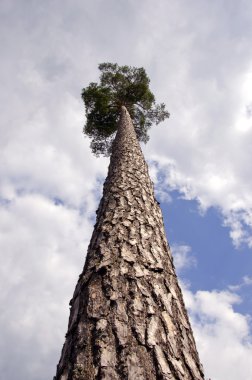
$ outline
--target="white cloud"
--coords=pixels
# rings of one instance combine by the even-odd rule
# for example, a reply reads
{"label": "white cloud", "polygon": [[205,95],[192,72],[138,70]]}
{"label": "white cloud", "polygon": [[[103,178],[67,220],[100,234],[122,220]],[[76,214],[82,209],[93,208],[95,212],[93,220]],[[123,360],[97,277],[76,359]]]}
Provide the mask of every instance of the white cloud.
{"label": "white cloud", "polygon": [[240,290],[245,287],[250,286],[252,285],[252,277],[245,275],[242,279],[241,283],[234,285],[229,285],[228,289],[229,288],[232,291],[236,291],[236,292]]}
{"label": "white cloud", "polygon": [[[68,303],[72,295],[78,276],[82,269],[89,238],[92,231],[92,226],[86,214],[80,215],[78,211],[61,205],[56,205],[51,201],[40,195],[31,194],[18,197],[0,210],[0,228],[2,232],[0,240],[0,247],[2,262],[0,270],[0,285],[1,289],[0,300],[3,307],[0,318],[0,323],[2,327],[2,335],[0,347],[2,367],[5,379],[14,379],[19,372],[19,379],[42,379],[41,373],[46,373],[52,377],[54,372],[67,327],[68,309]],[[12,365],[7,364],[12,356]]]}
{"label": "white cloud", "polygon": [[[49,123],[51,129],[46,129],[44,136],[52,136],[44,148],[35,145],[36,137],[33,143],[40,155],[45,154],[45,160],[50,158],[69,171],[68,198],[76,199],[76,189],[71,189],[70,185],[73,168],[65,156],[65,150],[70,148],[80,153],[80,137],[73,139],[72,129],[60,128],[63,117],[47,117],[53,115],[65,114],[70,105],[81,122],[81,103],[76,98],[82,86],[97,78],[97,62],[109,60],[145,66],[152,80],[152,87],[157,95],[157,100],[166,101],[171,117],[164,127],[153,128],[150,142],[145,150],[148,159],[156,160],[167,177],[166,187],[178,189],[189,199],[197,199],[203,209],[214,205],[221,210],[225,223],[231,230],[230,235],[237,247],[241,242],[252,246],[251,232],[252,218],[251,178],[249,164],[252,126],[249,111],[252,100],[250,92],[252,59],[250,44],[252,34],[248,17],[251,11],[251,2],[245,0],[242,4],[233,2],[226,4],[196,0],[192,6],[182,0],[175,2],[160,1],[154,7],[153,0],[146,1],[143,8],[131,0],[125,4],[111,0],[108,5],[98,1],[86,4],[76,1],[74,7],[67,2],[44,2],[40,6],[23,2],[23,6],[13,8],[15,4],[10,2],[2,4],[2,11],[8,21],[1,26],[4,37],[2,69],[4,90],[0,100],[10,116],[15,111],[14,118],[2,116],[7,125],[13,123],[13,129],[6,128],[3,134],[13,137],[13,130],[23,132],[22,123],[29,129],[29,122],[36,128],[37,124]],[[7,152],[8,157],[12,157],[14,148],[21,155],[29,155],[28,147],[21,148],[14,144]],[[59,135],[58,144],[62,149],[56,160],[51,149]],[[160,199],[170,201],[166,191],[158,185]],[[8,78],[14,78],[11,88]],[[54,188],[57,177],[50,185]],[[94,162],[87,152],[89,162]],[[84,188],[80,182],[78,188]],[[59,134],[64,130],[64,137]]]}
{"label": "white cloud", "polygon": [[[222,213],[225,223],[231,230],[230,235],[236,246],[245,243],[251,246],[252,227],[252,208],[250,164],[250,151],[252,135],[252,124],[248,111],[251,100],[252,57],[249,47],[249,39],[244,36],[244,29],[251,38],[252,31],[248,26],[248,14],[251,10],[251,5],[247,0],[241,6],[234,2],[218,4],[214,2],[195,2],[193,6],[181,1],[172,4],[162,1],[153,9],[154,15],[150,22],[155,32],[147,37],[143,46],[145,52],[149,50],[154,58],[155,46],[162,46],[162,50],[154,59],[158,75],[154,74],[154,83],[158,90],[159,98],[166,103],[171,113],[171,119],[162,126],[152,129],[150,142],[146,149],[147,156],[157,162],[161,172],[166,176],[166,186],[181,191],[189,199],[197,199],[202,209],[206,209],[211,206],[217,207]],[[172,20],[164,25],[164,20],[168,14],[173,14]]]}
{"label": "white cloud", "polygon": [[181,245],[175,244],[171,246],[172,255],[174,260],[174,264],[176,269],[176,273],[180,273],[184,270],[197,265],[197,263],[196,258],[192,255],[191,251],[191,247],[187,245]]}
{"label": "white cloud", "polygon": [[[186,277],[182,276],[181,280],[182,290],[186,306],[188,310],[201,362],[203,363],[206,379],[217,380],[221,380],[225,379],[234,380],[241,379],[246,380],[250,380],[252,375],[252,366],[250,358],[252,353],[252,343],[251,316],[240,313],[235,310],[236,305],[242,303],[242,298],[237,293],[245,286],[251,286],[252,280],[250,276],[244,276],[240,284],[228,286],[228,289],[221,290],[203,291],[199,290],[194,293],[190,289]],[[191,254],[191,247],[184,245],[174,245],[172,249],[177,273],[181,276],[183,270],[195,264],[194,258]]]}
{"label": "white cloud", "polygon": [[160,172],[157,166],[154,162],[150,161],[148,163],[148,169],[150,177],[154,185],[154,190],[155,196],[157,200],[163,203],[168,203],[172,202],[172,198],[168,191],[167,192],[167,187],[162,177],[160,177]]}
{"label": "white cloud", "polygon": [[[145,67],[151,78],[152,87],[159,101],[165,101],[172,117],[165,125],[153,129],[150,142],[144,150],[148,159],[157,161],[157,195],[162,201],[166,195],[166,188],[177,189],[189,199],[197,199],[203,209],[214,205],[221,210],[226,224],[231,230],[231,237],[237,246],[243,241],[251,246],[252,209],[250,164],[251,126],[250,109],[252,100],[250,96],[251,80],[251,1],[221,3],[197,0],[193,4],[182,0],[174,2],[146,0],[143,7],[136,1],[121,2],[117,0],[84,2],[77,0],[73,4],[67,1],[42,2],[1,0],[0,10],[2,43],[0,107],[1,111],[0,205],[1,287],[1,304],[3,308],[0,318],[3,335],[0,345],[1,372],[6,380],[13,380],[18,372],[20,380],[41,380],[53,376],[65,334],[68,315],[67,305],[83,263],[86,247],[91,234],[91,222],[101,189],[100,180],[105,176],[108,160],[93,158],[88,147],[89,142],[80,134],[85,112],[80,100],[81,88],[97,77],[97,64],[105,60]],[[192,313],[207,371],[218,379],[231,379],[232,373],[237,374],[236,379],[247,379],[250,349],[248,327],[248,318],[234,312],[232,305],[239,300],[233,293],[208,292],[192,295]],[[228,333],[240,362],[223,348],[223,368],[214,361],[213,354],[218,347],[219,353]],[[178,256],[178,268],[191,262],[189,249],[184,247]],[[204,301],[206,297],[217,308],[212,311],[206,308]],[[237,368],[228,372],[228,364],[236,363]],[[226,319],[235,321],[224,328]],[[203,327],[200,331],[198,319]],[[217,315],[218,309],[224,313]]]}
{"label": "white cloud", "polygon": [[237,294],[225,290],[221,291],[199,291],[193,294],[189,289],[183,288],[186,305],[189,311],[191,321],[200,357],[204,367],[206,378],[211,378],[211,380],[221,380],[225,379],[234,380],[241,379],[246,380],[250,380],[252,376],[252,364],[250,359],[252,354],[252,336],[250,326],[250,318],[246,315],[234,311],[235,304],[242,302],[240,298]]}

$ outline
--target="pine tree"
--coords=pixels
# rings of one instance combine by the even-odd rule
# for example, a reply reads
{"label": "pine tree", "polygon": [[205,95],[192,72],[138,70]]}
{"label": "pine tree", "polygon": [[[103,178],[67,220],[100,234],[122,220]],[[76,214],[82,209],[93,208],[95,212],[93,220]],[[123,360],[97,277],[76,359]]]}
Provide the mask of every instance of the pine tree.
{"label": "pine tree", "polygon": [[[93,148],[97,154],[100,146],[102,154],[109,151],[112,142],[112,150],[108,175],[104,184],[104,191],[97,213],[97,220],[88,250],[85,266],[77,284],[72,300],[70,301],[71,309],[67,334],[60,361],[58,365],[55,380],[153,380],[160,379],[169,380],[203,380],[204,376],[196,348],[192,332],[175,272],[171,253],[165,235],[161,210],[154,196],[153,186],[148,173],[148,169],[139,144],[136,131],[136,121],[139,116],[127,96],[127,102],[120,100],[115,108],[115,99],[108,104],[114,112],[113,117],[117,127],[110,121],[110,135],[114,133],[112,125],[117,128],[116,138],[105,145],[94,144],[97,140],[97,133],[93,135]],[[142,124],[139,128],[138,137],[141,137],[141,127],[145,134],[149,111],[153,112],[154,96],[142,113]],[[106,106],[97,120],[100,128],[105,116],[105,127],[108,126]],[[95,113],[89,118],[88,113],[96,107],[95,102],[87,110],[87,127]],[[161,120],[168,116],[162,104],[161,111]],[[84,101],[88,91],[84,90]],[[94,121],[91,128],[95,129]]]}

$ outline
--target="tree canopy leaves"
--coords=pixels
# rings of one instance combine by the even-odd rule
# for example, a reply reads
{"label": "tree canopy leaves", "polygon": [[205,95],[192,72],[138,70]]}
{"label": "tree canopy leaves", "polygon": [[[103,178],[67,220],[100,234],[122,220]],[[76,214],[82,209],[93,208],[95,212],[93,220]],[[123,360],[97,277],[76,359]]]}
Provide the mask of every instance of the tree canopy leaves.
{"label": "tree canopy leaves", "polygon": [[121,109],[124,104],[128,110],[133,122],[138,139],[146,143],[149,139],[148,130],[153,123],[157,124],[169,117],[169,113],[165,109],[165,105],[162,103],[158,105],[155,102],[155,98],[149,87],[150,81],[144,69],[127,66],[118,66],[118,64],[106,63],[102,63],[98,67],[101,72],[100,79],[100,84],[92,83],[82,91],[82,98],[84,102],[86,110],[86,123],[83,130],[84,133],[91,138],[91,149],[96,156],[102,154],[109,155],[111,151],[111,146],[116,132]]}

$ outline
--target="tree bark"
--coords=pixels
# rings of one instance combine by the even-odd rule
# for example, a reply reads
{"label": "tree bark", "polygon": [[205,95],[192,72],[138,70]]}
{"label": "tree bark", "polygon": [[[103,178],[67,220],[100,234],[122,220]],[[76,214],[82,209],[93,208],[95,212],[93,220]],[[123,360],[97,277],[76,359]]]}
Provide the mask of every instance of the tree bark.
{"label": "tree bark", "polygon": [[104,185],[104,191],[97,213],[97,220],[88,250],[85,266],[77,284],[72,300],[70,301],[71,309],[67,334],[54,380],[154,380],[158,379],[171,380],[202,380],[204,377],[181,292],[174,269],[172,257],[165,235],[161,210],[154,196],[153,186],[149,176],[147,167],[129,115],[125,107],[122,108],[117,135],[114,141],[108,175]]}

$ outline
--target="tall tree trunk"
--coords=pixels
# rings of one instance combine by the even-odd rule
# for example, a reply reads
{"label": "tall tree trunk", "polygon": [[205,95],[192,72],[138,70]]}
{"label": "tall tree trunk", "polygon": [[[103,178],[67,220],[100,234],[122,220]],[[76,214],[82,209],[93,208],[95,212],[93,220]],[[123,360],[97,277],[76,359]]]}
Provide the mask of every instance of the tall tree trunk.
{"label": "tall tree trunk", "polygon": [[104,191],[97,214],[97,221],[89,247],[84,269],[80,277],[70,304],[71,308],[68,330],[60,361],[58,365],[55,380],[92,380],[96,379],[111,380],[154,380],[159,379],[202,380],[204,377],[187,314],[177,280],[169,247],[165,236],[162,216],[160,208],[154,197],[153,186],[148,174],[148,170],[129,115],[123,106],[118,131],[113,146],[108,175],[104,185]]}

